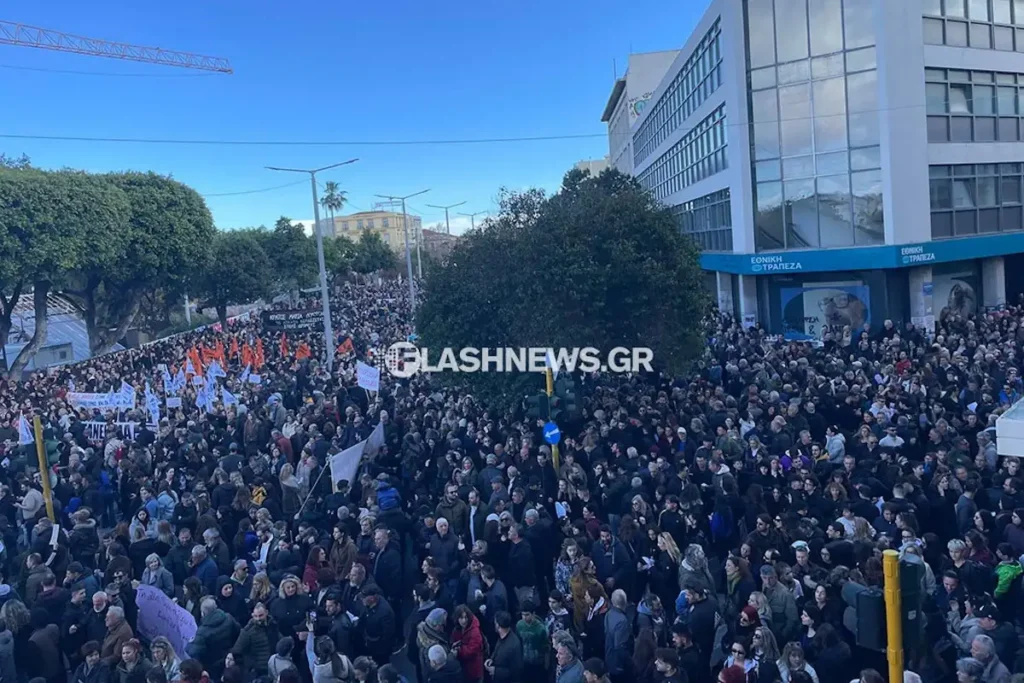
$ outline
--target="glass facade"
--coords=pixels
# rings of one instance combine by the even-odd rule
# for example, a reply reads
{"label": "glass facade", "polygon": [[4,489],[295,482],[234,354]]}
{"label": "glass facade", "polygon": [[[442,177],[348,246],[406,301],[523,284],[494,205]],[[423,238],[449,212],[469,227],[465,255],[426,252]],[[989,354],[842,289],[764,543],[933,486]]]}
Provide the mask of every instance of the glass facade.
{"label": "glass facade", "polygon": [[1022,168],[1020,163],[935,166],[929,168],[930,180],[931,231],[933,239],[940,239],[990,233],[1017,231],[1022,230]]}
{"label": "glass facade", "polygon": [[656,199],[661,200],[693,184],[727,168],[726,148],[727,144],[725,105],[723,104],[696,125],[680,140],[637,176],[642,187],[650,191]]}
{"label": "glass facade", "polygon": [[721,84],[721,66],[720,25],[717,19],[662,95],[653,106],[633,137],[634,164],[639,165],[653,153],[659,145],[689,117]]}
{"label": "glass facade", "polygon": [[733,251],[730,193],[729,189],[724,189],[673,207],[672,212],[679,222],[681,232],[689,236],[705,251]]}
{"label": "glass facade", "polygon": [[1024,0],[923,0],[924,10],[924,42],[930,44],[1024,52]]}
{"label": "glass facade", "polygon": [[1021,119],[1024,115],[1024,74],[926,68],[926,96],[928,140],[933,143],[950,142],[966,142],[1021,141]]}
{"label": "glass facade", "polygon": [[757,251],[884,244],[884,229],[879,140],[878,89],[873,27],[873,0],[746,0],[753,168],[755,195],[755,244]]}

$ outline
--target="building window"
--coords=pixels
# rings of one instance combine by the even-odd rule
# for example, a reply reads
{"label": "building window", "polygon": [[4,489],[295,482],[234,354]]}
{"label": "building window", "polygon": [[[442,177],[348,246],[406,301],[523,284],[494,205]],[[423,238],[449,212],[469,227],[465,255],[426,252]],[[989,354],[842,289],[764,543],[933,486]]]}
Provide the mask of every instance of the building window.
{"label": "building window", "polygon": [[[877,59],[871,27],[870,0],[807,0],[810,58],[767,67],[758,62],[757,71],[775,70],[777,79],[759,76],[751,92],[752,148],[754,161],[756,246],[757,251],[884,244],[884,229],[882,207]],[[930,88],[927,93],[928,112],[946,107],[947,91]],[[756,6],[772,0],[748,0],[748,21],[752,21]],[[794,0],[774,0],[774,23],[780,25],[780,5]],[[788,28],[785,37],[801,43],[804,32]],[[796,24],[801,24],[802,12],[795,10]],[[941,123],[929,121],[929,127]],[[853,17],[860,10],[864,16]]]}
{"label": "building window", "polygon": [[373,228],[374,230],[374,219],[370,218],[372,219],[367,219],[367,228],[372,230]]}
{"label": "building window", "polygon": [[726,150],[727,144],[727,129],[724,103],[691,129],[685,136],[639,174],[638,182],[660,201],[693,184],[727,168]]}
{"label": "building window", "polygon": [[729,252],[733,251],[731,214],[730,191],[726,189],[684,203],[671,209],[679,224],[681,232],[693,239],[703,251],[724,251]]}
{"label": "building window", "polygon": [[389,225],[389,218],[383,216],[382,221],[382,226],[385,228],[391,227]]}
{"label": "building window", "polygon": [[348,231],[349,229],[349,225],[348,221],[343,221],[342,223],[342,227],[343,231]]}
{"label": "building window", "polygon": [[663,141],[674,131],[721,85],[722,77],[721,69],[720,22],[716,20],[658,100],[654,104],[633,136],[634,164],[639,165],[650,156]]}
{"label": "building window", "polygon": [[364,226],[364,222],[362,219],[358,219],[360,220],[357,220],[357,229],[363,230]]}
{"label": "building window", "polygon": [[940,0],[924,0],[924,42],[930,44],[1024,52],[1024,33],[1013,26],[1024,26],[1024,2],[1018,0]]}
{"label": "building window", "polygon": [[929,167],[932,239],[940,239],[987,233],[1019,231],[1022,227],[1022,167],[1019,162],[1003,164],[968,164],[948,166],[933,166]]}
{"label": "building window", "polygon": [[933,143],[952,142],[1019,142],[1020,119],[1024,114],[1019,104],[1024,101],[1024,74],[930,68],[925,70],[927,101],[926,105],[928,140]]}

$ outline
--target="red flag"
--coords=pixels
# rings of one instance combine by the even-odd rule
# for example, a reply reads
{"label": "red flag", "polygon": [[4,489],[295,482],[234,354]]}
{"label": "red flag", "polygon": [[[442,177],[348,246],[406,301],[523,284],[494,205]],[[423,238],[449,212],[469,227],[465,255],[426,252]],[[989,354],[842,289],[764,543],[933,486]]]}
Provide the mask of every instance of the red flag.
{"label": "red flag", "polygon": [[288,348],[286,334],[283,332],[280,341],[280,353],[283,358],[287,358],[289,355],[289,350]]}
{"label": "red flag", "polygon": [[264,361],[264,351],[262,342],[262,338],[257,338],[254,358],[254,366],[257,370],[263,367]]}
{"label": "red flag", "polygon": [[354,347],[351,338],[348,337],[337,347],[336,354],[343,355],[354,352]]}
{"label": "red flag", "polygon": [[302,360],[310,357],[312,353],[308,344],[304,342],[301,342],[296,350],[295,356],[296,360]]}
{"label": "red flag", "polygon": [[245,343],[242,348],[241,353],[241,362],[243,366],[252,366],[254,363],[254,355],[252,350],[249,344]]}
{"label": "red flag", "polygon": [[239,347],[237,337],[232,337],[232,339],[229,353],[231,358],[237,358],[239,354]]}
{"label": "red flag", "polygon": [[225,348],[222,340],[218,340],[216,346],[216,354],[217,358],[222,365],[226,365]]}

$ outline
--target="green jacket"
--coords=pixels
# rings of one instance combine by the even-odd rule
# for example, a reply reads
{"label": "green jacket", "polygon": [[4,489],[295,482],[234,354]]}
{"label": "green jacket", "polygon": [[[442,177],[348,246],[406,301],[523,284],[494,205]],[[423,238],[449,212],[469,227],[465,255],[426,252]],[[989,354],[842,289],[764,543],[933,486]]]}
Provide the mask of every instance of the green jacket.
{"label": "green jacket", "polygon": [[998,579],[997,586],[994,592],[994,597],[998,598],[1002,597],[1008,593],[1014,580],[1018,579],[1024,573],[1024,569],[1018,561],[1012,560],[1002,562],[994,569]]}
{"label": "green jacket", "polygon": [[524,620],[520,620],[516,626],[516,631],[522,644],[523,660],[525,664],[545,664],[548,652],[549,642],[547,627],[540,619],[534,618],[533,623],[528,623]]}

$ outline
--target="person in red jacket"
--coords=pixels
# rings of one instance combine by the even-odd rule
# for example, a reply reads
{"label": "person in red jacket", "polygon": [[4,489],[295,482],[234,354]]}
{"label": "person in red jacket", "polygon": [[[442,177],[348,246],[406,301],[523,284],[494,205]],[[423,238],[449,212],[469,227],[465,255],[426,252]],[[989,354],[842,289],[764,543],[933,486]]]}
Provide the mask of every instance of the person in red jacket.
{"label": "person in red jacket", "polygon": [[466,605],[460,605],[455,610],[456,626],[452,634],[452,650],[456,655],[462,667],[466,683],[477,683],[483,679],[484,643],[479,622],[477,618]]}

